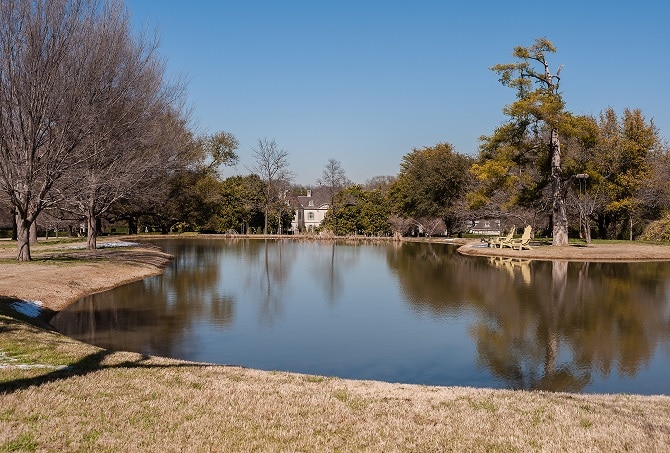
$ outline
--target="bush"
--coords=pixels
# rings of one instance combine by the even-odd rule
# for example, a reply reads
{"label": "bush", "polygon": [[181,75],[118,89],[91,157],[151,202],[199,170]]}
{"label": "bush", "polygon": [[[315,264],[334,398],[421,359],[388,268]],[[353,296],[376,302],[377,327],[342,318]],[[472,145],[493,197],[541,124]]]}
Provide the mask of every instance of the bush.
{"label": "bush", "polygon": [[662,218],[649,224],[639,239],[644,240],[655,241],[670,242],[670,212],[666,212]]}

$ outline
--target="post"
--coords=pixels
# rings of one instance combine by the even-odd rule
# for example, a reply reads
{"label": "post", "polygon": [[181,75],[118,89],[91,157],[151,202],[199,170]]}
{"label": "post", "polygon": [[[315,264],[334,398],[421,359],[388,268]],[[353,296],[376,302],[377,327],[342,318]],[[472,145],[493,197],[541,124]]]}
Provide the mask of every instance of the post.
{"label": "post", "polygon": [[590,232],[586,231],[587,226],[586,221],[584,210],[583,203],[582,181],[588,179],[589,175],[585,173],[575,174],[575,178],[579,180],[579,195],[578,199],[579,217],[579,228],[580,238],[584,238],[588,244],[590,241]]}

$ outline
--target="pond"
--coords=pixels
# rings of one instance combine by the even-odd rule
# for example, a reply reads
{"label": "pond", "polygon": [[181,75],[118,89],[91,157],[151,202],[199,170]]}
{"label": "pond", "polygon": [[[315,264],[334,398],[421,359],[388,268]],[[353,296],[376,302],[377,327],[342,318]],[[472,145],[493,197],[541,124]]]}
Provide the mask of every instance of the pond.
{"label": "pond", "polygon": [[357,243],[317,241],[195,238],[161,240],[153,242],[176,257],[163,274],[85,298],[52,318],[53,327],[68,336],[106,348],[205,362],[349,378],[420,384],[602,393],[670,394],[670,263],[590,263],[471,257],[459,256],[454,246],[438,243]]}

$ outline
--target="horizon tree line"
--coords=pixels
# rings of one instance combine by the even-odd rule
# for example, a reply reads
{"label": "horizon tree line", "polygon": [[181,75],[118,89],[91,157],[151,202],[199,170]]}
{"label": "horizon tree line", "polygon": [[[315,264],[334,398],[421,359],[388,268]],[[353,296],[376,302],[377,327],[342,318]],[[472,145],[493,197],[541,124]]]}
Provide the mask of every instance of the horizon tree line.
{"label": "horizon tree line", "polygon": [[[290,197],[306,189],[293,184],[288,154],[272,139],[261,139],[251,151],[255,164],[246,176],[221,177],[220,168],[237,163],[239,143],[233,134],[224,131],[199,136],[189,129],[187,112],[183,105],[184,85],[167,80],[156,37],[132,33],[128,12],[119,1],[109,0],[8,0],[0,5],[0,200],[15,223],[18,260],[31,260],[30,249],[40,217],[45,225],[85,221],[89,249],[95,249],[102,222],[126,222],[129,233],[137,233],[141,224],[156,231],[245,232],[285,232],[294,216]],[[361,234],[403,236],[421,231],[428,235],[463,232],[474,218],[501,217],[507,226],[529,224],[551,236],[555,246],[565,244],[577,213],[579,234],[589,241],[592,229],[598,238],[637,237],[651,221],[660,220],[670,207],[670,153],[652,120],[648,122],[640,109],[625,109],[621,118],[609,107],[598,118],[574,115],[567,111],[559,91],[560,67],[552,74],[547,57],[557,50],[545,37],[528,47],[515,47],[513,55],[517,62],[491,66],[503,85],[517,90],[516,101],[502,109],[510,120],[482,139],[478,157],[459,154],[448,142],[413,150],[403,157],[397,176],[377,176],[363,184],[352,184],[340,162],[330,157],[314,186],[327,193],[330,208],[321,228],[337,235]]]}

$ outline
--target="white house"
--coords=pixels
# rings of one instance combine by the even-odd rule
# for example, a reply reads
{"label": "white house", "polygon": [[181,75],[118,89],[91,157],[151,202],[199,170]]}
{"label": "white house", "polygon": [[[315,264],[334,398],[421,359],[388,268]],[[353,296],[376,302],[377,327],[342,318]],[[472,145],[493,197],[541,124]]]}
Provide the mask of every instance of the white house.
{"label": "white house", "polygon": [[291,225],[293,232],[304,231],[310,231],[319,227],[324,218],[329,207],[329,199],[325,192],[319,191],[307,190],[307,195],[301,195],[296,197],[295,215]]}
{"label": "white house", "polygon": [[472,225],[469,231],[472,234],[486,235],[490,235],[499,236],[501,233],[501,223],[500,219],[492,219],[488,218],[486,219],[482,219],[474,220]]}

